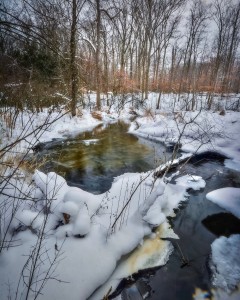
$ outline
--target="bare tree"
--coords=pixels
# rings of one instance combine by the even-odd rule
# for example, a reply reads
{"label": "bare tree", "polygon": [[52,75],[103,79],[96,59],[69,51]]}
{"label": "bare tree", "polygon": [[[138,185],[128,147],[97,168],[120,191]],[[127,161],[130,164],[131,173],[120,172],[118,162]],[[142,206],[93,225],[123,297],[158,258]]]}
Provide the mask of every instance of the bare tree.
{"label": "bare tree", "polygon": [[208,17],[207,12],[207,6],[200,0],[196,0],[198,1],[193,1],[189,16],[187,20],[187,25],[186,44],[184,50],[183,64],[182,71],[182,75],[179,87],[179,96],[183,89],[189,93],[192,92],[191,99],[187,98],[186,107],[188,109],[194,109],[195,105],[195,97],[194,92],[196,91],[197,73],[197,63],[199,51],[203,37],[206,24],[206,21]]}
{"label": "bare tree", "polygon": [[101,20],[101,15],[100,0],[95,0],[96,2],[96,106],[97,110],[100,110],[101,106],[100,93],[100,56],[100,38]]}
{"label": "bare tree", "polygon": [[77,0],[72,0],[72,12],[71,17],[72,15],[71,24],[70,47],[70,59],[71,79],[71,99],[72,97],[71,106],[71,110],[72,116],[75,116],[76,114],[77,93],[78,87],[78,75],[76,61],[76,54],[77,44],[76,40],[77,26]]}
{"label": "bare tree", "polygon": [[239,14],[240,10],[240,1],[234,5],[232,1],[227,3],[222,0],[215,0],[213,7],[213,19],[217,27],[217,32],[214,41],[213,47],[214,55],[212,59],[212,64],[210,82],[212,89],[208,96],[208,108],[210,109],[212,105],[213,97],[212,92],[223,90],[229,91],[231,87],[230,78],[231,72],[232,72],[240,39],[239,32],[240,31],[236,29],[240,27],[240,18]]}

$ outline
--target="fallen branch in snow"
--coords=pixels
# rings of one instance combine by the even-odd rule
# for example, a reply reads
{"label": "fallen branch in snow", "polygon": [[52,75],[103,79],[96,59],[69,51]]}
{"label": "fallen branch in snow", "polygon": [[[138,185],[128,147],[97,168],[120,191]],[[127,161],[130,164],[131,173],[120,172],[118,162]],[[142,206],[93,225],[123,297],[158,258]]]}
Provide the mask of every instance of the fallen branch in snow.
{"label": "fallen branch in snow", "polygon": [[161,166],[158,170],[153,173],[154,178],[159,178],[163,176],[166,172],[176,169],[180,164],[184,164],[186,163],[192,158],[193,154],[186,155],[184,155],[184,157],[177,159],[173,160],[172,162],[168,162]]}
{"label": "fallen branch in snow", "polygon": [[103,300],[108,300],[109,299],[109,295],[110,295],[112,291],[112,287],[111,286],[107,293],[104,297]]}

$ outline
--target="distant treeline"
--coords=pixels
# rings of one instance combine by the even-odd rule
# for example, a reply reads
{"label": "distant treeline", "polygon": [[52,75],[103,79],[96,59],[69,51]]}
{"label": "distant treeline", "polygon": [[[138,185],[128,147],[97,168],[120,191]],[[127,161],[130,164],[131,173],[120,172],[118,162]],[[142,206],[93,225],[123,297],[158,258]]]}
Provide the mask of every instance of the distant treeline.
{"label": "distant treeline", "polygon": [[116,94],[134,92],[140,92],[145,99],[149,91],[174,92],[178,93],[185,92],[205,91],[210,92],[240,92],[240,62],[239,58],[240,24],[240,1],[230,0],[215,0],[211,1],[191,0],[107,0],[11,0],[0,3],[0,83],[2,87],[6,84],[13,83],[28,83],[33,86],[39,84],[38,89],[44,91],[48,88],[61,90],[70,95],[79,94],[88,90],[94,90],[98,93],[111,91]]}

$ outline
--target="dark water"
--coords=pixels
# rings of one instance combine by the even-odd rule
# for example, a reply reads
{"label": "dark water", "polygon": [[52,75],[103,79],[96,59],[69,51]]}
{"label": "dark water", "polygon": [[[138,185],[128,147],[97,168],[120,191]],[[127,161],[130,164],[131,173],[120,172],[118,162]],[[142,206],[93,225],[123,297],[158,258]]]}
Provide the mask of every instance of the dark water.
{"label": "dark water", "polygon": [[[211,243],[220,235],[224,235],[228,236],[233,233],[240,232],[239,219],[235,218],[230,214],[226,217],[224,210],[206,199],[206,194],[213,190],[224,187],[240,187],[240,173],[229,169],[225,168],[222,162],[203,160],[199,165],[188,164],[183,172],[202,176],[206,182],[206,188],[200,191],[189,191],[190,196],[188,201],[184,203],[177,213],[177,215],[171,222],[175,232],[179,235],[180,240],[172,240],[175,250],[171,256],[169,262],[161,268],[142,273],[135,276],[136,281],[129,283],[122,292],[122,300],[128,299],[175,300],[191,300],[196,287],[210,292],[211,286],[209,265],[208,267],[209,256],[211,252]],[[145,299],[142,295],[148,295]],[[208,216],[215,216],[210,218]]]}
{"label": "dark water", "polygon": [[73,139],[62,140],[58,140],[42,145],[38,154],[38,159],[47,162],[42,164],[42,170],[46,172],[54,171],[63,176],[67,181],[69,185],[76,186],[88,191],[96,194],[105,192],[110,188],[114,177],[122,174],[126,172],[145,172],[155,167],[160,164],[160,159],[165,160],[170,154],[163,145],[144,140],[127,133],[128,125],[124,123],[120,122],[119,123],[107,125],[106,127],[102,126],[97,127],[93,131],[82,134]]}

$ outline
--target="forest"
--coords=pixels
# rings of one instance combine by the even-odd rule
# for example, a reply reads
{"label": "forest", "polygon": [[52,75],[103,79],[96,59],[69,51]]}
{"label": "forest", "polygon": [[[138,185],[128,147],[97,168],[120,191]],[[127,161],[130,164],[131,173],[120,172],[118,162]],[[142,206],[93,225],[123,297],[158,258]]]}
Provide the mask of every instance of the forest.
{"label": "forest", "polygon": [[[38,99],[41,94],[41,104],[45,101],[54,103],[63,100],[56,97],[56,91],[72,98],[72,112],[74,116],[77,100],[88,91],[97,91],[96,106],[100,110],[100,94],[110,92],[115,94],[138,93],[144,101],[150,91],[160,92],[158,103],[159,108],[162,93],[166,92],[183,93],[209,92],[208,104],[211,109],[212,93],[238,93],[240,84],[239,74],[240,70],[239,53],[240,4],[236,1],[215,0],[211,1],[199,1],[173,0],[164,1],[150,0],[97,1],[20,0],[2,1],[0,8],[1,15],[0,32],[0,82],[3,94],[19,106],[24,105],[15,99],[16,95],[22,94],[22,98],[27,99],[31,96],[31,105],[38,107],[40,103]],[[14,90],[9,91],[8,86],[12,83],[20,85]],[[189,108],[194,109],[195,105],[194,100]]]}
{"label": "forest", "polygon": [[240,294],[240,145],[240,0],[0,0],[0,298],[19,300],[67,300],[141,300],[145,299],[154,300],[237,300]]}

